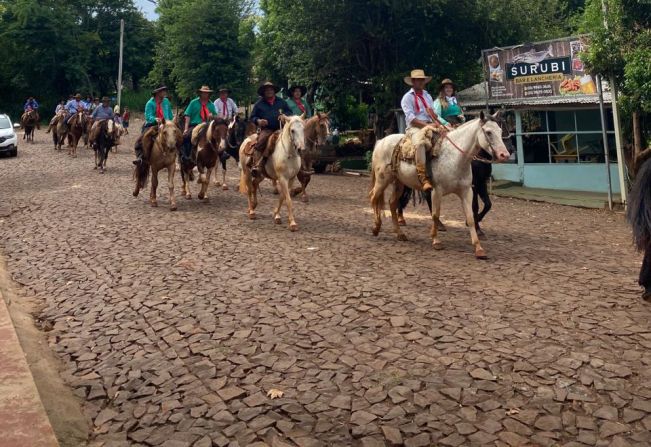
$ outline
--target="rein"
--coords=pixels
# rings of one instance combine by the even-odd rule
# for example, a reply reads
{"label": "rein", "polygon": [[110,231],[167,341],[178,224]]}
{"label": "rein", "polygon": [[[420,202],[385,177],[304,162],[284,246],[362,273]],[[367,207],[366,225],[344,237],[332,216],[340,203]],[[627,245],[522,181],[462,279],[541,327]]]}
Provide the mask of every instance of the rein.
{"label": "rein", "polygon": [[[448,140],[452,145],[456,149],[463,155],[466,155],[466,151],[465,151],[458,146],[448,135],[449,132],[445,132],[444,138]],[[494,148],[490,140],[483,126],[479,126],[484,135],[493,155],[495,152]],[[473,156],[473,160],[488,164],[492,164],[495,162],[491,159],[492,160],[485,159],[476,155]]]}

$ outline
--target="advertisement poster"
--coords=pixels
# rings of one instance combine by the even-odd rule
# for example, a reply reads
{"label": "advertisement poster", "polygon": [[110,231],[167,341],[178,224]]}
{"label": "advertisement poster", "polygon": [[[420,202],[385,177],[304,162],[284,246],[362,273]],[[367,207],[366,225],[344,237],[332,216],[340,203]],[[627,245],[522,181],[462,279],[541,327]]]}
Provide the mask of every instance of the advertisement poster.
{"label": "advertisement poster", "polygon": [[482,55],[489,87],[488,92],[490,99],[512,100],[545,97],[559,97],[571,95],[593,95],[597,93],[594,78],[586,72],[580,54],[587,49],[587,41],[581,37],[571,37],[551,41],[482,51]]}

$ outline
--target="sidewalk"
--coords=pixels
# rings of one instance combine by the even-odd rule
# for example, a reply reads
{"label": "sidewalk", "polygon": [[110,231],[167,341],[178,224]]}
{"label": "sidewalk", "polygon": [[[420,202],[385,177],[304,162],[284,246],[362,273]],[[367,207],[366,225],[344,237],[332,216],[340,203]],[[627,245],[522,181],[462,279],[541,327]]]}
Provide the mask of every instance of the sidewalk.
{"label": "sidewalk", "polygon": [[58,444],[42,403],[9,314],[5,300],[0,290],[0,447],[57,447]]}
{"label": "sidewalk", "polygon": [[[532,201],[552,203],[585,208],[604,209],[608,209],[608,195],[605,193],[598,193],[578,191],[557,190],[530,188],[524,187],[516,183],[510,182],[495,181],[492,185],[492,189],[491,193],[497,196],[515,198]],[[621,204],[619,194],[613,194],[613,209],[621,209]]]}

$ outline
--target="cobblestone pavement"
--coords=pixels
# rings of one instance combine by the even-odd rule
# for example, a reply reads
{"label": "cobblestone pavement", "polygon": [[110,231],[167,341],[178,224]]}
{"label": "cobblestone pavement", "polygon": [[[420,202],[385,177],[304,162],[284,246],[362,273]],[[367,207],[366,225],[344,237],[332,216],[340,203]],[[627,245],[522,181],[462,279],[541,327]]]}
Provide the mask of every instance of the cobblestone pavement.
{"label": "cobblestone pavement", "polygon": [[[92,152],[82,149],[77,160],[53,151],[41,131],[34,146],[21,145],[18,159],[0,159],[0,198],[12,212],[0,220],[0,245],[15,281],[43,301],[42,315],[51,346],[65,363],[64,378],[85,401],[85,411],[93,422],[93,445],[200,446],[430,446],[492,445],[505,446],[651,445],[651,343],[650,308],[639,301],[636,277],[640,257],[632,252],[629,233],[622,215],[498,198],[486,223],[488,263],[474,260],[456,199],[445,200],[443,217],[451,229],[444,235],[445,251],[432,251],[427,237],[428,221],[422,208],[408,214],[407,242],[399,242],[387,231],[373,239],[367,200],[368,178],[317,175],[311,185],[312,203],[296,205],[299,233],[274,225],[270,215],[273,197],[267,186],[261,200],[259,221],[246,220],[246,199],[234,191],[211,190],[211,203],[179,200],[179,211],[170,213],[163,181],[160,208],[148,207],[147,194],[133,199],[129,145],[110,155],[105,176],[93,171]],[[285,392],[281,398],[266,397],[271,388]],[[228,176],[235,185],[235,169]]]}

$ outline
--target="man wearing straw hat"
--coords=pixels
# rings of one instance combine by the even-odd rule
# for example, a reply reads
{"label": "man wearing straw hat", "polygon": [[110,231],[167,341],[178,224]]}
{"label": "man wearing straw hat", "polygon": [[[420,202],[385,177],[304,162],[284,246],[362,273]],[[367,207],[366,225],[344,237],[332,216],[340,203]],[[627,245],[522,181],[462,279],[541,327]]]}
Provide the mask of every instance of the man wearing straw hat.
{"label": "man wearing straw hat", "polygon": [[185,121],[183,133],[184,143],[183,141],[182,161],[185,162],[191,161],[192,147],[191,141],[192,129],[196,126],[211,119],[217,114],[214,104],[210,101],[210,97],[213,92],[207,85],[203,85],[198,91],[199,96],[192,100],[188,105],[184,113],[185,117]]}
{"label": "man wearing straw hat", "polygon": [[[439,124],[439,118],[433,110],[434,101],[430,94],[424,89],[425,85],[431,81],[432,77],[426,75],[422,69],[413,69],[409,76],[404,77],[404,82],[408,85],[412,87],[403,97],[401,101],[401,106],[405,115],[407,129],[406,136],[410,138],[415,133],[423,127],[435,125]],[[418,178],[422,186],[423,191],[430,192],[433,188],[427,173],[426,164],[426,155],[423,147],[416,151],[415,156],[416,167]]]}

